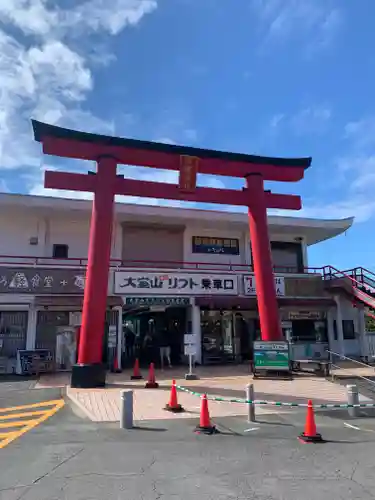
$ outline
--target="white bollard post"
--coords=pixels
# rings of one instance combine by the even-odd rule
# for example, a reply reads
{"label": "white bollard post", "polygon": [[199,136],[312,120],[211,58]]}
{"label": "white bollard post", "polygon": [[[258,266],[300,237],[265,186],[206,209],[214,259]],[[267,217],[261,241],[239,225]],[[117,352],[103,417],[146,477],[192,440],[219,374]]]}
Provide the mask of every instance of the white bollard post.
{"label": "white bollard post", "polygon": [[[256,421],[255,410],[255,404],[253,403],[249,403],[251,404],[247,404],[248,408],[248,422],[254,422]],[[254,388],[253,384],[248,384],[246,387],[246,400],[251,401],[249,400],[254,401],[255,398],[254,393]]]}
{"label": "white bollard post", "polygon": [[[347,392],[348,404],[354,405],[359,404],[359,396],[358,387],[355,385],[347,385]],[[352,407],[348,408],[348,413],[350,417],[355,418],[360,416],[360,408],[358,407]]]}
{"label": "white bollard post", "polygon": [[127,391],[121,391],[120,400],[120,429],[133,429],[133,391],[129,390]]}

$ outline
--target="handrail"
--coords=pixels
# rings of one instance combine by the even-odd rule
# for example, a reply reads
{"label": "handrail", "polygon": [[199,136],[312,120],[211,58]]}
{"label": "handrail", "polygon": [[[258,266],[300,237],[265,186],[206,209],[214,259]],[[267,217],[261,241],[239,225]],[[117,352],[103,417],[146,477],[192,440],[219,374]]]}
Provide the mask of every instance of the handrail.
{"label": "handrail", "polygon": [[[341,358],[342,359],[346,359],[353,362],[361,365],[367,368],[370,366],[367,364],[354,359],[339,353],[337,353],[328,349],[326,349],[327,352],[331,354],[333,354]],[[374,370],[374,375],[375,373],[375,368]]]}
{"label": "handrail", "polygon": [[[253,272],[252,265],[240,263],[239,264],[228,262],[229,263],[190,261],[147,260],[134,260],[110,259],[110,266],[113,268],[156,268],[194,270],[213,270],[217,272],[227,270],[245,272]],[[30,265],[32,266],[43,265],[41,266],[51,265],[64,267],[65,266],[74,267],[72,266],[86,267],[88,258],[70,257],[63,259],[50,257],[36,256],[28,256],[0,255],[0,266]],[[274,273],[287,274],[314,274],[322,273],[322,268],[304,268],[302,273],[292,266],[286,267],[276,265],[274,268]]]}
{"label": "handrail", "polygon": [[358,269],[361,271],[361,274],[365,274],[364,273],[374,276],[374,281],[375,279],[375,272],[371,271],[366,268],[362,267],[357,267],[352,270],[355,271]]}
{"label": "handrail", "polygon": [[[352,358],[346,356],[327,349],[326,351],[330,354],[332,354],[336,355],[342,359],[346,359],[350,361],[366,367],[367,368],[373,368],[367,364],[358,361]],[[356,374],[355,377],[357,377],[365,380],[375,385],[375,381],[368,378],[364,376]],[[332,366],[339,369],[341,368],[340,366],[336,365],[331,361],[331,366]],[[374,370],[374,376],[375,374],[375,368]]]}

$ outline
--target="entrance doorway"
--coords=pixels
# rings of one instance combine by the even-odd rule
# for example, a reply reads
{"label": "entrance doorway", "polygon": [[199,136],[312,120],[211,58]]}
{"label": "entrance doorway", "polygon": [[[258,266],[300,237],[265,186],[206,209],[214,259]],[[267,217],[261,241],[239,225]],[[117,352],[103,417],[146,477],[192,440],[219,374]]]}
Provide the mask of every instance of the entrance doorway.
{"label": "entrance doorway", "polygon": [[131,367],[137,357],[140,363],[144,367],[148,367],[152,361],[158,368],[161,365],[160,356],[161,336],[166,337],[171,351],[171,366],[181,364],[183,356],[184,335],[187,330],[187,309],[183,307],[170,307],[166,308],[158,307],[150,308],[139,308],[123,312],[123,366]]}

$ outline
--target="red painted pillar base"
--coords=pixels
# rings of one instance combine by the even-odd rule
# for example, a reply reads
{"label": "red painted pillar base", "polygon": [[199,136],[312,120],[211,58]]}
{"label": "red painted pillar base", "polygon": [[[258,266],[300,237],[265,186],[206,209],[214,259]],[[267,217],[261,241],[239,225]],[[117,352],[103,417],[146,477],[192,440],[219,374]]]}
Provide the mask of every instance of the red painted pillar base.
{"label": "red painted pillar base", "polygon": [[264,190],[263,179],[261,175],[256,174],[250,175],[246,178],[249,197],[249,222],[250,236],[253,259],[253,264],[261,331],[261,336],[263,341],[276,341],[282,339],[282,331],[279,316],[279,312],[275,286],[271,253],[268,229],[267,213]]}
{"label": "red painted pillar base", "polygon": [[103,341],[105,325],[105,317],[107,305],[108,281],[111,247],[114,200],[114,192],[116,177],[117,164],[115,159],[104,157],[98,161],[96,183],[91,219],[87,269],[84,296],[78,355],[78,363],[72,367],[71,386],[78,388],[87,388],[104,387],[106,378],[106,368],[103,363]]}

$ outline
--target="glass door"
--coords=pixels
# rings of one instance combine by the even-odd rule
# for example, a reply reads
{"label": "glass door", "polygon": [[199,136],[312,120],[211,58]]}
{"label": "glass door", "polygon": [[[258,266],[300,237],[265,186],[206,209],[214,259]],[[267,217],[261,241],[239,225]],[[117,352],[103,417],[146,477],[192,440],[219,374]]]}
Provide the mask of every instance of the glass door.
{"label": "glass door", "polygon": [[226,312],[217,310],[213,311],[203,310],[201,313],[202,350],[203,359],[203,363],[221,362],[233,359],[234,355],[233,324],[233,313],[230,311]]}

